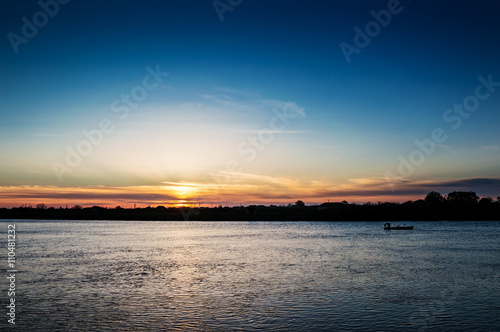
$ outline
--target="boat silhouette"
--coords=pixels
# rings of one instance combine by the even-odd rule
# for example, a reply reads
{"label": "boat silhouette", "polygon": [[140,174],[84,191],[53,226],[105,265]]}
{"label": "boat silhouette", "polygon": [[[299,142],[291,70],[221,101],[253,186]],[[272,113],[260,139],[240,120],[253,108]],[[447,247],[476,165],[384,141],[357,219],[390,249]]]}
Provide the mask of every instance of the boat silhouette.
{"label": "boat silhouette", "polygon": [[391,224],[389,223],[385,223],[384,226],[384,230],[413,230],[414,226],[398,226],[400,225],[395,226],[391,226]]}

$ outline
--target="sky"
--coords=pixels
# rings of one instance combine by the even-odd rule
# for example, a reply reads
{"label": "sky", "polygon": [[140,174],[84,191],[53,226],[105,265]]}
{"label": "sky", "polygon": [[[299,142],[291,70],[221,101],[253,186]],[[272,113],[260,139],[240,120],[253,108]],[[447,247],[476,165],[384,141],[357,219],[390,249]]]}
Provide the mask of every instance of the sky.
{"label": "sky", "polygon": [[427,192],[475,191],[480,197],[500,197],[500,28],[498,21],[500,6],[496,1],[251,1],[247,0],[159,1],[95,1],[59,0],[23,1],[5,0],[0,5],[0,170],[0,207],[43,204],[54,206],[211,206],[215,205],[288,204],[302,199],[308,205],[341,200],[358,203],[384,201],[402,202],[424,198]]}

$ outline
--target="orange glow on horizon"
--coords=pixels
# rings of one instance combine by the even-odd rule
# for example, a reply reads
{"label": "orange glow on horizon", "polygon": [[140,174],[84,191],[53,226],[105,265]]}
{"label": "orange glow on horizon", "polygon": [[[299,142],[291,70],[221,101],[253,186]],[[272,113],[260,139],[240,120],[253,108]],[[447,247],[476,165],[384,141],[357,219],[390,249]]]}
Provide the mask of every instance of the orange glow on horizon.
{"label": "orange glow on horizon", "polygon": [[[39,204],[56,207],[71,207],[77,205],[85,207],[93,205],[112,208],[119,206],[126,208],[154,206],[177,207],[196,207],[254,205],[284,205],[293,204],[300,199],[307,205],[314,205],[326,202],[339,202],[345,200],[350,203],[364,204],[362,203],[394,202],[403,203],[407,201],[423,199],[428,192],[435,190],[436,185],[429,181],[421,181],[407,182],[396,184],[397,191],[391,191],[385,180],[379,178],[365,179],[350,179],[340,184],[334,184],[325,182],[298,180],[263,175],[243,174],[232,177],[231,182],[226,183],[164,182],[158,185],[113,187],[98,186],[86,187],[28,186],[0,186],[0,207],[35,206]],[[458,187],[454,187],[449,191],[442,191],[443,196]]]}
{"label": "orange glow on horizon", "polygon": [[[255,184],[213,185],[207,184],[185,183],[181,182],[158,186],[101,187],[77,187],[33,186],[20,186],[0,187],[0,207],[15,207],[42,204],[55,207],[71,207],[77,205],[85,207],[94,206],[113,208],[117,206],[124,208],[155,206],[175,207],[224,206],[253,205],[284,205],[293,204],[298,200],[302,200],[308,205],[320,204],[328,201],[332,202],[345,200],[351,203],[402,202],[424,198],[424,195],[400,195],[381,191],[377,193],[366,194],[362,185],[351,187],[348,195],[344,188],[339,188],[326,191],[322,188],[312,187],[301,187],[286,188],[274,187],[268,184],[263,185]],[[353,190],[359,195],[353,194]]]}

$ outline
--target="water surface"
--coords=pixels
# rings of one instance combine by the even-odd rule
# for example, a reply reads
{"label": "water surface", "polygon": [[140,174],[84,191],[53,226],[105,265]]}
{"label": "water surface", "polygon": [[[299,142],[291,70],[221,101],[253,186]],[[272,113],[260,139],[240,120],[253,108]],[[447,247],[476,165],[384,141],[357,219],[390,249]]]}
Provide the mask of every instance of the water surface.
{"label": "water surface", "polygon": [[383,231],[383,222],[228,222],[31,221],[2,221],[6,235],[7,223],[15,223],[17,230],[17,327],[26,330],[35,328],[39,331],[182,331],[250,331],[254,330],[279,331],[321,331],[344,330],[372,331],[429,330],[467,331],[495,331],[500,327],[499,275],[500,267],[500,222],[410,222],[416,228],[412,231]]}

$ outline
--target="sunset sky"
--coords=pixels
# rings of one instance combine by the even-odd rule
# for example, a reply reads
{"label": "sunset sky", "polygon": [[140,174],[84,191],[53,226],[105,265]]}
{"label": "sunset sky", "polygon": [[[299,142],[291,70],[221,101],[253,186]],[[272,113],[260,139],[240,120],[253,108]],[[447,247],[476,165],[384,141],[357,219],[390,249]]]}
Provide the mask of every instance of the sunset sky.
{"label": "sunset sky", "polygon": [[227,1],[89,1],[6,1],[0,3],[0,26],[3,37],[0,47],[0,208],[41,203],[56,205],[144,206],[286,204],[301,200],[308,204],[345,200],[350,202],[405,201],[423,198],[427,192],[475,191],[480,196],[500,197],[500,4],[496,1]]}

